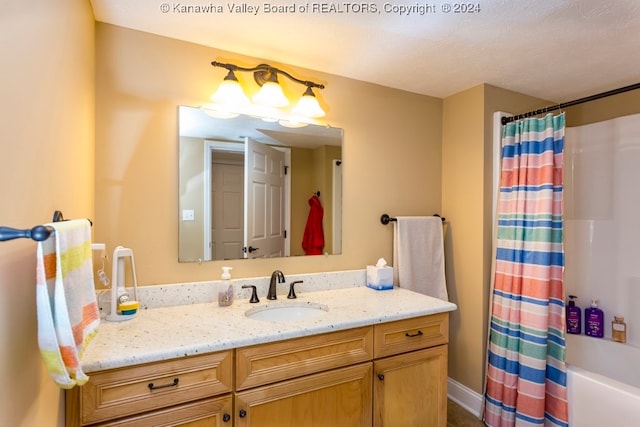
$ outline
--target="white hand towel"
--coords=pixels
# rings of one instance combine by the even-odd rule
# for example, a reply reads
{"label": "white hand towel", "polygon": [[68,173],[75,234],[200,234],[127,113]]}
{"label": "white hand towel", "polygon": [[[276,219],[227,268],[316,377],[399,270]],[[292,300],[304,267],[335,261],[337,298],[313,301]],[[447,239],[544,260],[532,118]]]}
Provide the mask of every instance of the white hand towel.
{"label": "white hand towel", "polygon": [[448,301],[448,295],[446,287],[444,261],[444,246],[442,224],[441,218],[436,216],[397,217],[394,228],[394,282],[400,287],[417,292],[443,300]]}

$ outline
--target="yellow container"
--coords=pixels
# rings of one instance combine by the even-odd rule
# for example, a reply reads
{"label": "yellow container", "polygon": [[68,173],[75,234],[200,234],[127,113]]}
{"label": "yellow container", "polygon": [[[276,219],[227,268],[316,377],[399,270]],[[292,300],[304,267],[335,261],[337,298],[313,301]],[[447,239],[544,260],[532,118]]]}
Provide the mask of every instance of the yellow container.
{"label": "yellow container", "polygon": [[613,341],[622,343],[626,343],[626,324],[623,317],[615,316],[612,322],[612,337]]}
{"label": "yellow container", "polygon": [[136,313],[139,308],[140,304],[138,301],[125,301],[127,302],[119,303],[117,308],[119,312],[123,315],[132,315]]}

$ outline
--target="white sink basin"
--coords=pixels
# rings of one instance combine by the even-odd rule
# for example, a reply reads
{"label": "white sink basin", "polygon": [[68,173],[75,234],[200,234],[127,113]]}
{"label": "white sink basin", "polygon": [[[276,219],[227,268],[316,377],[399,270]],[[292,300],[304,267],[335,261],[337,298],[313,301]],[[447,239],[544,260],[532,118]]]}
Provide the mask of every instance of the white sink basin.
{"label": "white sink basin", "polygon": [[312,319],[327,315],[329,309],[328,305],[310,302],[288,302],[276,302],[270,303],[249,309],[245,313],[246,316],[252,319],[266,321],[295,321]]}

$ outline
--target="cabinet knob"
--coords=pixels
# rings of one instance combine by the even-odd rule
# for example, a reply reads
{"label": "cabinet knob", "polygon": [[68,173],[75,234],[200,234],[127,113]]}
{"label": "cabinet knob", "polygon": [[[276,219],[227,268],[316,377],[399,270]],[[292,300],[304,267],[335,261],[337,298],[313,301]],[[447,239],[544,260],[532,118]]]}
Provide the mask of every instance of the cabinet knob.
{"label": "cabinet knob", "polygon": [[385,376],[384,378],[384,374],[380,373],[378,374],[377,375],[378,379],[382,381],[383,379],[384,381]]}
{"label": "cabinet knob", "polygon": [[242,409],[239,412],[239,417],[242,418],[246,417],[247,413],[246,410]]}
{"label": "cabinet knob", "polygon": [[222,419],[224,423],[229,422],[231,418],[230,414],[226,413],[224,413]]}

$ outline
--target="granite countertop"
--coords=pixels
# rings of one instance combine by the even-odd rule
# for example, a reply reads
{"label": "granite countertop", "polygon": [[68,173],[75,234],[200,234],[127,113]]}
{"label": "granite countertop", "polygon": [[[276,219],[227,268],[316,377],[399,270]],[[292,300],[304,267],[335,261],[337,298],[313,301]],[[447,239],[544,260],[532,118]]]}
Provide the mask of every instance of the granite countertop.
{"label": "granite countertop", "polygon": [[[311,292],[298,292],[297,300],[287,300],[286,295],[278,295],[278,301],[269,301],[261,294],[261,303],[251,304],[248,299],[236,299],[230,307],[219,307],[216,302],[141,309],[133,319],[122,322],[111,322],[102,320],[97,334],[87,346],[82,358],[82,366],[86,373],[218,351],[286,339],[306,336],[455,310],[455,304],[399,288],[379,292],[363,286]],[[327,305],[329,309],[327,313],[311,319],[291,321],[265,321],[248,318],[245,314],[247,310],[259,306],[288,303],[292,301],[298,303],[313,302]]]}

